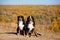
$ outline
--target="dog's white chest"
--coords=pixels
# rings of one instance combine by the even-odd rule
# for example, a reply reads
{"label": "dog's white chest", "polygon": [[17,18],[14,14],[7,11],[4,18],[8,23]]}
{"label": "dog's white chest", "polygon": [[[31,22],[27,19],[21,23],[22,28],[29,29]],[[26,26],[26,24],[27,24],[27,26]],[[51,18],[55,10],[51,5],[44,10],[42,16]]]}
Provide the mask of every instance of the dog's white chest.
{"label": "dog's white chest", "polygon": [[28,25],[28,27],[30,30],[28,31],[31,31],[34,27],[32,23]]}
{"label": "dog's white chest", "polygon": [[23,21],[21,21],[20,20],[19,25],[20,30],[23,30],[24,24],[23,26]]}

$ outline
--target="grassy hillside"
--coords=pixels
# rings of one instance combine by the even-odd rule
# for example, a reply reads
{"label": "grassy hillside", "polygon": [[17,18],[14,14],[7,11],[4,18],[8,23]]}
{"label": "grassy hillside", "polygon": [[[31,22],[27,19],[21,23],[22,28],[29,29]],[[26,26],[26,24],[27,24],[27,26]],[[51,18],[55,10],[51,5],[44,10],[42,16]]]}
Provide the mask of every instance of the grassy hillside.
{"label": "grassy hillside", "polygon": [[[43,28],[48,29],[54,31],[59,31],[60,29],[60,5],[47,5],[49,6],[45,5],[0,5],[0,23],[13,23],[17,23],[17,16],[21,15],[25,16],[24,17],[26,21],[26,18],[30,15],[34,16],[36,24],[38,27],[45,27]],[[1,25],[2,24],[0,24],[0,25]],[[5,24],[3,24],[3,25],[4,25]],[[11,24],[11,25],[12,25],[13,24]],[[38,28],[37,27],[37,29],[38,29]]]}

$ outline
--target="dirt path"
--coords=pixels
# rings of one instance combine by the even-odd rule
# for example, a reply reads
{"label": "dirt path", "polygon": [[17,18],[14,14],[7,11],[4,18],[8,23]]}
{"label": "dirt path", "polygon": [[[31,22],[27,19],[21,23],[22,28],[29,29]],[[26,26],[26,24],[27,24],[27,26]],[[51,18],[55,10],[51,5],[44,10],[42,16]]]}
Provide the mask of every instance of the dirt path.
{"label": "dirt path", "polygon": [[44,35],[36,37],[35,36],[27,37],[21,35],[17,36],[16,34],[6,34],[2,33],[4,34],[0,34],[0,40],[60,40],[60,37],[58,36],[54,37],[56,36],[53,37],[53,36],[50,37],[45,35],[44,37]]}
{"label": "dirt path", "polygon": [[[36,27],[40,29],[40,31],[37,29],[40,34],[41,32],[41,36],[35,37],[36,36],[26,37],[21,35],[17,36],[16,33],[16,27],[12,26],[4,25],[4,27],[2,23],[0,23],[0,40],[60,40],[60,33],[53,33],[46,30],[41,29],[38,27]],[[16,26],[16,25],[15,24],[15,26]],[[5,32],[6,32],[6,33],[5,34]]]}

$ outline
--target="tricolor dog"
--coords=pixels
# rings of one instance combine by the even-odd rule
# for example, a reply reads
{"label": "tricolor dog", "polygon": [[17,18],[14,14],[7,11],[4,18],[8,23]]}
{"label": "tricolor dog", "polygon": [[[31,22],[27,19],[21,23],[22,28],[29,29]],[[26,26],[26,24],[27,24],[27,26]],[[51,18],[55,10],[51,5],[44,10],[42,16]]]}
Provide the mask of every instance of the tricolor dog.
{"label": "tricolor dog", "polygon": [[18,24],[17,31],[17,35],[19,33],[23,35],[24,35],[24,29],[25,23],[24,18],[25,17],[21,16],[16,17],[18,18]]}
{"label": "tricolor dog", "polygon": [[34,18],[33,16],[29,16],[27,17],[26,26],[26,30],[25,28],[26,32],[25,30],[27,37],[29,35],[30,37],[33,32],[35,27],[35,23]]}

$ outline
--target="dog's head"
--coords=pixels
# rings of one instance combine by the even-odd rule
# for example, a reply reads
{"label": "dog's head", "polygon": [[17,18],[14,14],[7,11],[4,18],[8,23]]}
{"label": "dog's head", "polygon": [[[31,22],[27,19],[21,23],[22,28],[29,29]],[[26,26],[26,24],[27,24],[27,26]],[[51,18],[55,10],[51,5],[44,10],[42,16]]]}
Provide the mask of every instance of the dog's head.
{"label": "dog's head", "polygon": [[27,21],[26,23],[29,24],[31,22],[33,22],[34,27],[35,25],[34,17],[32,16],[28,16]]}
{"label": "dog's head", "polygon": [[28,16],[27,21],[34,21],[34,20],[33,16]]}
{"label": "dog's head", "polygon": [[24,19],[24,17],[22,16],[18,16],[18,22],[21,21],[23,21],[23,24],[25,24]]}

